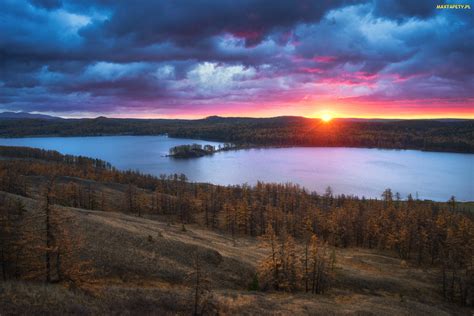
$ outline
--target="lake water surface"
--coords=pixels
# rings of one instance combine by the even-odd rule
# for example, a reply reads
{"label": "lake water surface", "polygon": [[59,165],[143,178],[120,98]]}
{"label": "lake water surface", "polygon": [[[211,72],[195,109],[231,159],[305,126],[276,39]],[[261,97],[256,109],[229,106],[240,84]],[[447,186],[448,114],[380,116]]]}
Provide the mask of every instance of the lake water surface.
{"label": "lake water surface", "polygon": [[253,185],[259,180],[266,182],[293,182],[320,193],[328,186],[332,187],[334,192],[369,197],[379,197],[385,188],[391,188],[393,192],[400,192],[404,198],[409,193],[418,194],[420,198],[444,201],[454,194],[458,200],[474,200],[474,154],[439,153],[408,150],[390,150],[351,148],[291,148],[255,149],[223,152],[201,158],[182,160],[165,157],[170,147],[178,145],[195,143],[216,145],[220,143],[195,140],[170,138],[163,136],[106,136],[104,137],[61,137],[0,139],[0,145],[25,146],[56,150],[62,153],[99,158],[110,162],[119,169],[132,169],[156,175],[175,173],[184,173],[191,181],[206,182],[223,185],[248,183]]}

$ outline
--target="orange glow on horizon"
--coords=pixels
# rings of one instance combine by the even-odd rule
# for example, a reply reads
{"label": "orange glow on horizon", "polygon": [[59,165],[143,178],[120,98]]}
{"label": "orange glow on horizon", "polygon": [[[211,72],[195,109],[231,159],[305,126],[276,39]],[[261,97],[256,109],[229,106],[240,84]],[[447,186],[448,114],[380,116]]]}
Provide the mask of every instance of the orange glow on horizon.
{"label": "orange glow on horizon", "polygon": [[[66,113],[62,115],[58,113],[44,113],[70,118],[96,117],[101,115],[112,118],[175,119],[201,119],[209,116],[234,117],[245,117],[264,118],[282,116],[298,116],[321,119],[327,121],[341,118],[378,119],[440,119],[444,118],[461,119],[474,119],[474,107],[467,104],[460,106],[432,102],[431,104],[427,101],[422,104],[408,101],[378,102],[346,101],[325,99],[316,100],[312,99],[301,102],[283,102],[276,104],[236,104],[231,107],[211,107],[204,109],[198,107],[191,109],[156,111],[148,109],[140,111],[125,111],[113,114],[107,113]],[[323,116],[329,116],[331,119],[324,119]]]}
{"label": "orange glow on horizon", "polygon": [[[231,112],[229,113],[217,113],[213,114],[207,113],[194,113],[186,114],[182,113],[178,114],[153,114],[131,113],[115,115],[110,115],[106,113],[101,115],[111,118],[126,118],[149,119],[201,119],[213,115],[224,117],[243,117],[266,118],[280,116],[300,116],[310,118],[322,118],[320,114],[316,115],[305,113],[283,113],[279,112],[275,113],[271,112],[238,112],[240,113]],[[425,119],[443,119],[447,118],[458,119],[474,119],[474,115],[470,113],[443,113],[409,114],[391,115],[369,114],[356,114],[352,115],[348,113],[341,113],[336,116],[331,116],[331,120],[336,118],[375,119],[398,119],[402,120]],[[63,115],[60,117],[69,118],[73,118],[96,117],[100,115],[95,114],[90,115]]]}
{"label": "orange glow on horizon", "polygon": [[326,113],[323,113],[321,117],[322,121],[326,122],[326,123],[331,121],[333,118],[330,114]]}

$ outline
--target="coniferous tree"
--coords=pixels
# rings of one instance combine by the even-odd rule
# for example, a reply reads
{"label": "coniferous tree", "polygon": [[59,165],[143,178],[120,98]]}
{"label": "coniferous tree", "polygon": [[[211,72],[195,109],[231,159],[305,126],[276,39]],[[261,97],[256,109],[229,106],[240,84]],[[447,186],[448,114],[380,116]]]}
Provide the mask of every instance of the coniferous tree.
{"label": "coniferous tree", "polygon": [[278,243],[278,239],[275,233],[271,224],[267,224],[266,233],[261,237],[262,247],[268,251],[269,255],[262,260],[259,265],[258,277],[261,282],[260,282],[264,289],[270,289],[279,290],[280,283],[281,257],[279,254]]}

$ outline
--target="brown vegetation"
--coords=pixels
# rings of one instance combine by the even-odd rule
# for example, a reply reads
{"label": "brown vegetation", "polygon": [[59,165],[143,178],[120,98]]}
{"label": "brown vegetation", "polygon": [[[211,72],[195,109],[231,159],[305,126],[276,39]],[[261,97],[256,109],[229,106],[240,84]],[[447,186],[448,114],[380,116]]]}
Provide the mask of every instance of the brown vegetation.
{"label": "brown vegetation", "polygon": [[[472,214],[461,211],[454,198],[447,204],[411,199],[401,201],[387,189],[380,200],[367,200],[344,196],[334,196],[329,189],[324,196],[310,193],[295,185],[264,184],[226,187],[189,183],[184,176],[154,177],[133,172],[119,172],[103,162],[85,158],[75,159],[51,152],[52,160],[46,152],[29,150],[27,158],[22,150],[9,148],[2,153],[9,159],[0,159],[0,191],[11,192],[0,194],[0,239],[3,279],[1,299],[6,313],[22,312],[32,298],[25,292],[28,287],[39,293],[57,291],[50,303],[53,309],[62,299],[71,303],[57,312],[117,313],[121,310],[150,313],[228,313],[246,312],[253,314],[274,311],[308,313],[316,311],[343,313],[348,304],[354,304],[353,312],[374,311],[378,314],[407,313],[412,309],[426,313],[467,313],[460,305],[472,305],[474,228]],[[24,303],[8,303],[8,295],[20,295]],[[63,285],[80,289],[78,293],[64,290]],[[40,281],[57,282],[45,288],[40,286]],[[248,289],[264,291],[247,293]],[[322,294],[315,301],[313,294]],[[38,306],[39,312],[46,307]]]}

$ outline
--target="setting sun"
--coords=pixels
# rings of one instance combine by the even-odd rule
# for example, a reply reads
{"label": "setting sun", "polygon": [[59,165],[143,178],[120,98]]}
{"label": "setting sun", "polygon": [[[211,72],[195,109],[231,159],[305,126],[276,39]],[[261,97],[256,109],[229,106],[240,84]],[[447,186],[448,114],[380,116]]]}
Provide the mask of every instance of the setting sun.
{"label": "setting sun", "polygon": [[321,118],[324,122],[328,122],[332,120],[332,116],[329,114],[323,114],[321,117]]}

